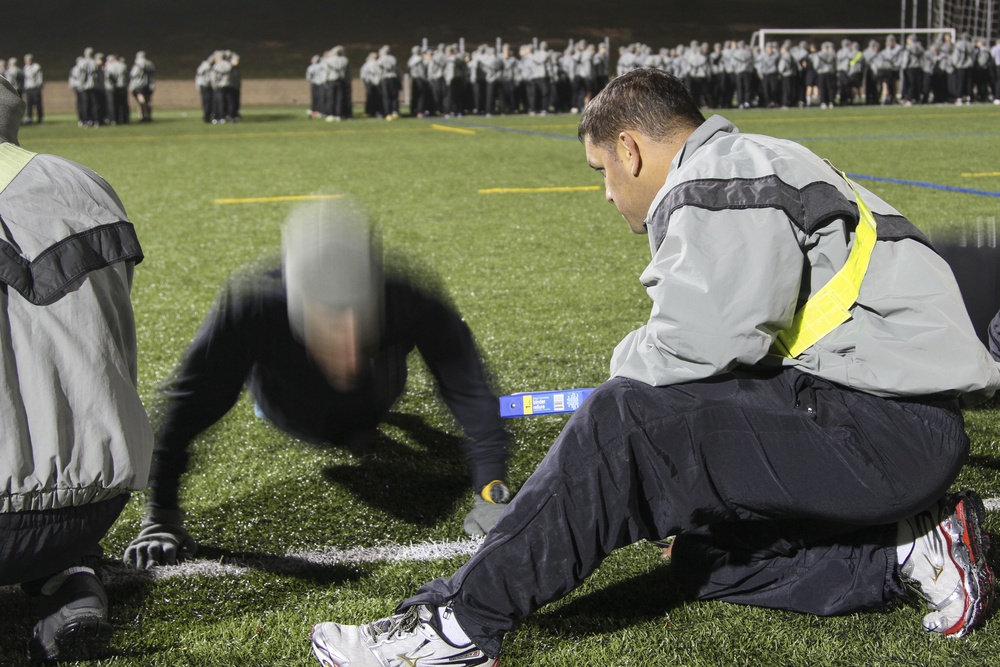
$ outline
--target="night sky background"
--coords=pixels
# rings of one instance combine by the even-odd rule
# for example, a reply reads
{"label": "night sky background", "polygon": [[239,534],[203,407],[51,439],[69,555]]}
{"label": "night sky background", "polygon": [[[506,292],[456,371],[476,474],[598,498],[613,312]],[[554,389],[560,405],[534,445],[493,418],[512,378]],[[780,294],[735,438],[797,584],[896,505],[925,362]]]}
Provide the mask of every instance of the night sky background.
{"label": "night sky background", "polygon": [[[388,43],[403,62],[411,47],[426,37],[431,45],[465,38],[467,46],[494,42],[498,36],[516,46],[537,37],[562,50],[568,38],[598,41],[609,36],[613,47],[638,41],[657,48],[698,40],[713,42],[731,38],[748,40],[758,28],[868,28],[899,27],[902,4],[897,0],[623,0],[513,0],[482,3],[455,0],[410,2],[321,0],[256,1],[213,0],[9,0],[0,10],[0,56],[6,58],[32,52],[50,80],[61,78],[85,47],[125,56],[130,61],[137,50],[145,50],[162,78],[191,78],[199,62],[215,49],[233,49],[241,54],[244,77],[301,77],[311,56],[338,44],[344,45],[356,68],[366,53]],[[926,3],[922,3],[920,22],[926,21]]]}

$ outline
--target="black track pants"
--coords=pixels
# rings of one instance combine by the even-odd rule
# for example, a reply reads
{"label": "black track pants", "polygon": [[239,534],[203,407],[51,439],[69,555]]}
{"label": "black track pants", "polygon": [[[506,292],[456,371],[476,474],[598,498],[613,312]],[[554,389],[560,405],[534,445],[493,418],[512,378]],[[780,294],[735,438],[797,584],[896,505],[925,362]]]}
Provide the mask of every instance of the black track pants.
{"label": "black track pants", "polygon": [[960,411],[950,402],[888,400],[840,388],[791,369],[768,376],[732,374],[686,384],[659,388],[620,378],[605,382],[574,414],[535,473],[527,481],[477,553],[451,578],[434,580],[402,604],[451,604],[464,629],[486,653],[498,654],[503,636],[534,610],[571,592],[615,549],[645,539],[679,534],[673,563],[695,596],[828,615],[876,606],[902,594],[895,557],[895,523],[926,508],[944,494],[967,457],[968,443]]}

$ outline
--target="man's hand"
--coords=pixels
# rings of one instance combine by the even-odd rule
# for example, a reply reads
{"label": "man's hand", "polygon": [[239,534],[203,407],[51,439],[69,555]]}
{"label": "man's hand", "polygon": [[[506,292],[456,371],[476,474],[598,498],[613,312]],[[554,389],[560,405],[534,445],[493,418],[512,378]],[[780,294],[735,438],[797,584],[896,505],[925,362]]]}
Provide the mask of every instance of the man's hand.
{"label": "man's hand", "polygon": [[126,549],[123,560],[126,564],[141,569],[149,569],[158,565],[175,564],[183,559],[194,555],[198,547],[183,526],[183,512],[179,509],[168,510],[154,507],[148,507],[139,534]]}
{"label": "man's hand", "polygon": [[509,488],[502,481],[494,481],[487,485],[475,496],[473,509],[467,514],[464,520],[464,530],[468,536],[475,537],[484,536],[494,525],[506,509],[511,496]]}

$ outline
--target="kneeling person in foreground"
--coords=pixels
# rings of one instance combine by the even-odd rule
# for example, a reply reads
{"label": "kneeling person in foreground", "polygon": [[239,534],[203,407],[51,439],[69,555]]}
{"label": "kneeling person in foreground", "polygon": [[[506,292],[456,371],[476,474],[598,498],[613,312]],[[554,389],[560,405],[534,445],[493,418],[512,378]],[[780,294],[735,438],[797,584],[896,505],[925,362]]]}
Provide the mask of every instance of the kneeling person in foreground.
{"label": "kneeling person in foreground", "polygon": [[[1000,373],[973,330],[949,268],[905,217],[797,143],[742,132],[718,115],[705,120],[681,82],[661,72],[644,68],[617,78],[588,105],[578,128],[589,165],[604,176],[606,194],[635,233],[648,234],[653,259],[640,277],[654,305],[647,323],[625,337],[612,354],[611,375],[569,420],[550,451],[477,552],[454,576],[430,582],[399,606],[399,616],[359,627],[322,622],[312,630],[313,651],[323,665],[384,666],[415,646],[441,664],[490,664],[497,660],[503,637],[539,607],[572,591],[614,550],[640,540],[676,534],[671,565],[691,596],[826,616],[879,607],[915,588],[931,607],[923,622],[924,630],[960,638],[981,621],[993,598],[995,581],[987,562],[982,503],[975,493],[947,494],[969,452],[960,407],[986,399],[1000,386]],[[818,292],[828,285],[850,294],[849,309],[816,326],[815,309],[828,313]],[[839,274],[841,266],[868,267]]]}
{"label": "kneeling person in foreground", "polygon": [[[18,146],[18,129],[26,107],[11,85],[0,76],[0,272],[0,586],[18,584],[35,599],[40,612],[27,647],[32,662],[100,658],[112,636],[108,600],[101,573],[103,539],[124,508],[132,492],[145,488],[153,443],[152,431],[137,390],[138,363],[136,330],[130,294],[135,266],[144,258],[137,236],[117,194],[103,178],[87,168],[58,156],[32,153]],[[0,660],[12,665],[13,656],[3,654]]]}

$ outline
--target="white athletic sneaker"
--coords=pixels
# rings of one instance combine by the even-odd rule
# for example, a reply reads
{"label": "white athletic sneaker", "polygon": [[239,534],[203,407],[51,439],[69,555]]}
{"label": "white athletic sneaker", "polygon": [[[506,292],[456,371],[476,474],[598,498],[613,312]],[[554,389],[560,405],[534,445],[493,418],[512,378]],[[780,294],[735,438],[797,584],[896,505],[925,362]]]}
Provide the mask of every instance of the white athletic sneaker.
{"label": "white athletic sneaker", "polygon": [[935,506],[899,524],[900,543],[913,542],[909,555],[900,559],[900,572],[905,582],[923,598],[931,610],[922,620],[923,630],[951,637],[962,637],[983,620],[994,598],[996,581],[985,557],[991,541],[982,528],[985,517],[985,508],[980,497],[972,490],[948,495]]}
{"label": "white athletic sneaker", "polygon": [[323,667],[476,667],[480,666],[497,667],[500,659],[491,659],[473,644],[456,645],[444,638],[437,610],[425,605],[409,607],[404,613],[359,626],[341,625],[334,623],[320,623],[312,628],[311,637],[314,654]]}

